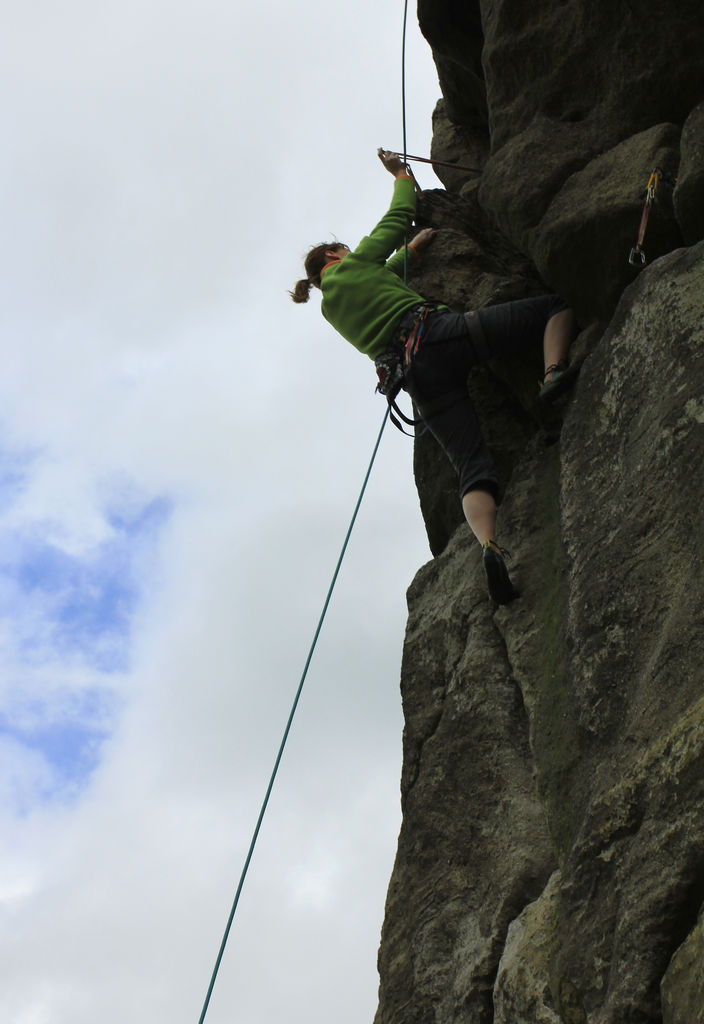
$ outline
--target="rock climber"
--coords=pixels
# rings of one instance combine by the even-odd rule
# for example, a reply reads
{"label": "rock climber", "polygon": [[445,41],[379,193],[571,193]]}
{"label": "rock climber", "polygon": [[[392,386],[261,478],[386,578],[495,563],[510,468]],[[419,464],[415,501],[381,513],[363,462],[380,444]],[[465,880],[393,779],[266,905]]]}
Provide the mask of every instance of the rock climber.
{"label": "rock climber", "polygon": [[[448,456],[459,476],[461,502],[466,520],[482,548],[482,561],[490,597],[498,604],[507,604],[517,596],[505,564],[505,554],[495,537],[498,482],[495,466],[481,435],[479,421],[465,384],[471,367],[495,358],[510,355],[542,345],[545,371],[540,396],[552,401],[572,384],[577,368],[567,364],[567,354],[575,333],[575,316],[559,296],[552,294],[505,303],[462,314],[452,312],[445,306],[429,303],[403,282],[404,252],[402,245],[416,211],[415,183],[398,154],[380,149],[377,156],[395,179],[393,197],[387,213],[354,250],[337,241],[319,243],[310,249],[304,261],[306,275],[290,293],[295,303],[307,303],[312,286],[322,290],[321,314],[357,350],[378,361],[391,354],[402,368],[404,389],[411,395],[419,414]],[[410,259],[416,258],[437,233],[426,227],[405,246]]]}

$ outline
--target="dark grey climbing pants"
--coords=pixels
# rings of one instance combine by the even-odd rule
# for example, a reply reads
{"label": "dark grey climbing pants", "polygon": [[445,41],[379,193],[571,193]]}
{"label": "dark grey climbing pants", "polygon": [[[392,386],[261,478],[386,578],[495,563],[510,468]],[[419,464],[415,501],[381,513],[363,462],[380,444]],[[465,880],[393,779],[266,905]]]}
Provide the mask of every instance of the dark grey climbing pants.
{"label": "dark grey climbing pants", "polygon": [[472,367],[491,360],[541,349],[545,326],[553,315],[569,307],[559,296],[552,294],[492,306],[465,314],[439,311],[429,314],[424,324],[419,347],[406,371],[405,388],[411,396],[421,416],[448,456],[458,474],[460,499],[470,490],[484,490],[497,496],[497,475],[493,460],[483,440],[478,418],[466,387],[467,376]]}

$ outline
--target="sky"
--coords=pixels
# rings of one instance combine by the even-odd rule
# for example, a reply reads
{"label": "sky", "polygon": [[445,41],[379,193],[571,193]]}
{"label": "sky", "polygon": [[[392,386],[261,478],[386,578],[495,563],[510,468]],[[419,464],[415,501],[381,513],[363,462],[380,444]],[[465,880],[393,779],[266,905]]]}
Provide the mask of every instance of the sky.
{"label": "sky", "polygon": [[[24,1],[5,10],[0,47],[0,203],[2,207],[0,464],[0,1020],[9,1024],[197,1024],[242,866],[303,666],[384,413],[372,364],[335,335],[319,314],[317,294],[305,308],[288,299],[308,246],[334,235],[353,246],[385,212],[393,183],[376,158],[376,147],[401,148],[401,2],[234,4],[219,0]],[[360,1024],[373,1018],[377,1000],[376,954],[398,831],[402,717],[398,684],[408,585],[429,554],[412,476],[412,442],[388,426],[301,698],[206,1018],[212,1024]],[[438,78],[411,5],[407,44],[408,150],[427,156]],[[416,174],[426,188],[440,185],[424,166]]]}

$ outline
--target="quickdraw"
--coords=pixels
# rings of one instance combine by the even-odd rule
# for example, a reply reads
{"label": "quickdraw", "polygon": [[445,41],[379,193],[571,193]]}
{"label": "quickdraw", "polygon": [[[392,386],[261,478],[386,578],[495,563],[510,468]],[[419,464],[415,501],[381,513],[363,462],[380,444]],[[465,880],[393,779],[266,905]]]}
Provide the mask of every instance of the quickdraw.
{"label": "quickdraw", "polygon": [[408,367],[416,354],[420,345],[421,336],[428,314],[432,311],[433,307],[426,305],[414,321],[410,332],[404,346],[404,366]]}
{"label": "quickdraw", "polygon": [[419,162],[451,169],[465,171],[472,173],[481,174],[482,172],[480,168],[470,167],[451,162],[443,161],[431,158],[410,155],[406,154],[396,153],[403,161],[410,161]]}
{"label": "quickdraw", "polygon": [[629,252],[629,263],[635,265],[642,266],[646,264],[646,256],[642,247],[651,208],[655,202],[657,190],[661,181],[674,185],[675,181],[671,176],[665,174],[660,167],[655,167],[652,171],[648,182],[636,244]]}

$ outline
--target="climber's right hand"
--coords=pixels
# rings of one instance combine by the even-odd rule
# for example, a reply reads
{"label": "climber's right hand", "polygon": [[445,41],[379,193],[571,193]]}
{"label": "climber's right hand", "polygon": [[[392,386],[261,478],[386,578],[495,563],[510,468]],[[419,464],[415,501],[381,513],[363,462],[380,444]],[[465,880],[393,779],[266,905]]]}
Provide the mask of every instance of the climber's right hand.
{"label": "climber's right hand", "polygon": [[387,170],[396,177],[407,174],[407,168],[397,153],[379,148],[377,152],[380,160]]}

